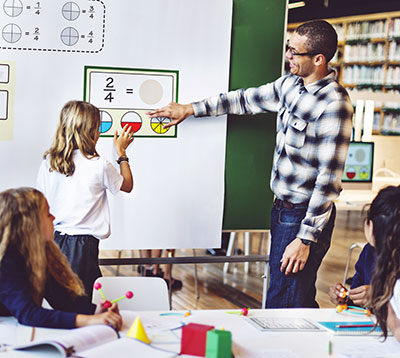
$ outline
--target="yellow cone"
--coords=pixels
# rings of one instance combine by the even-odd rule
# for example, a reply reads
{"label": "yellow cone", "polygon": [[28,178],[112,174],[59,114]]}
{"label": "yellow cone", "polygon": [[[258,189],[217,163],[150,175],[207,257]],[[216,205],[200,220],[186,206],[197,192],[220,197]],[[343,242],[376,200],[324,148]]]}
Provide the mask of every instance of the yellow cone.
{"label": "yellow cone", "polygon": [[149,339],[145,331],[139,316],[137,317],[132,325],[129,330],[127,336],[128,337],[137,339],[145,343],[150,344],[151,341]]}

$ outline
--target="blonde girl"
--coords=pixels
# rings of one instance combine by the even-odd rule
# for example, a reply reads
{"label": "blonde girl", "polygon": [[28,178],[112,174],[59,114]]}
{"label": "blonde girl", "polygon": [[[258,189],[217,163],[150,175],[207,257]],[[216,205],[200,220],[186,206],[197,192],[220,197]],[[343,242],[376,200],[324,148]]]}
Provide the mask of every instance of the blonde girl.
{"label": "blonde girl", "polygon": [[[110,311],[93,315],[96,307],[83,299],[85,294],[82,282],[72,270],[67,260],[53,240],[53,222],[54,216],[50,213],[48,204],[42,193],[32,187],[6,190],[0,194],[0,316],[9,315],[15,316],[20,323],[32,326],[60,328],[71,328],[94,324],[110,324],[119,329],[123,323],[116,305]],[[41,307],[43,297],[47,300],[55,310],[49,310]]]}
{"label": "blonde girl", "polygon": [[110,162],[100,157],[96,149],[96,144],[99,138],[100,112],[98,108],[89,103],[80,101],[71,101],[66,103],[61,112],[58,126],[53,143],[44,155],[44,159],[39,170],[37,181],[37,186],[44,194],[49,202],[55,217],[55,241],[66,256],[73,270],[81,279],[89,298],[91,297],[93,282],[102,275],[98,264],[99,240],[107,238],[110,234],[110,217],[107,196],[107,190],[116,195],[119,191],[130,192],[133,187],[133,179],[126,150],[133,140],[133,135],[126,125],[119,137],[116,131],[114,138],[114,147],[118,155],[119,172]]}

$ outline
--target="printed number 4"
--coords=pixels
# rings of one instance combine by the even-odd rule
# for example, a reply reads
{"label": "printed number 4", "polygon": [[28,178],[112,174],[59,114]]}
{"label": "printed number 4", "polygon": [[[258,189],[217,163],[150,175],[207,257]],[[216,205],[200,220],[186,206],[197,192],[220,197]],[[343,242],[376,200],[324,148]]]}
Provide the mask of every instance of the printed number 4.
{"label": "printed number 4", "polygon": [[112,96],[112,92],[109,92],[105,98],[104,99],[104,100],[108,100],[109,102],[113,102],[111,101],[115,98]]}

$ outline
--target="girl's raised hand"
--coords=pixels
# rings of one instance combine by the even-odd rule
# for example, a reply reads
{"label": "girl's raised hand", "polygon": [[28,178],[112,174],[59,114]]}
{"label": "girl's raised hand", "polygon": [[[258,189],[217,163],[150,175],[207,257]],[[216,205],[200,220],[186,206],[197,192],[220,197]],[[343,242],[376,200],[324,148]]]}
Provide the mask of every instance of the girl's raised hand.
{"label": "girl's raised hand", "polygon": [[134,139],[133,137],[134,133],[131,127],[127,124],[123,127],[122,133],[118,136],[118,132],[116,131],[114,135],[114,142],[113,140],[114,147],[119,157],[120,156],[125,156],[126,154],[126,150],[131,143],[132,143]]}

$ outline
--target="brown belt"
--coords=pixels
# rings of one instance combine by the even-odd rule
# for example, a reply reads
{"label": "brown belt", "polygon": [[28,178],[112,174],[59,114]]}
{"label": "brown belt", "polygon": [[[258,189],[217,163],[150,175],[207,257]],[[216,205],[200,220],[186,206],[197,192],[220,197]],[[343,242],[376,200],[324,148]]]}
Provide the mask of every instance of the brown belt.
{"label": "brown belt", "polygon": [[287,209],[291,209],[299,207],[305,207],[308,205],[305,203],[301,203],[295,204],[285,200],[281,200],[277,198],[275,198],[274,203],[274,205],[278,207],[282,207]]}

